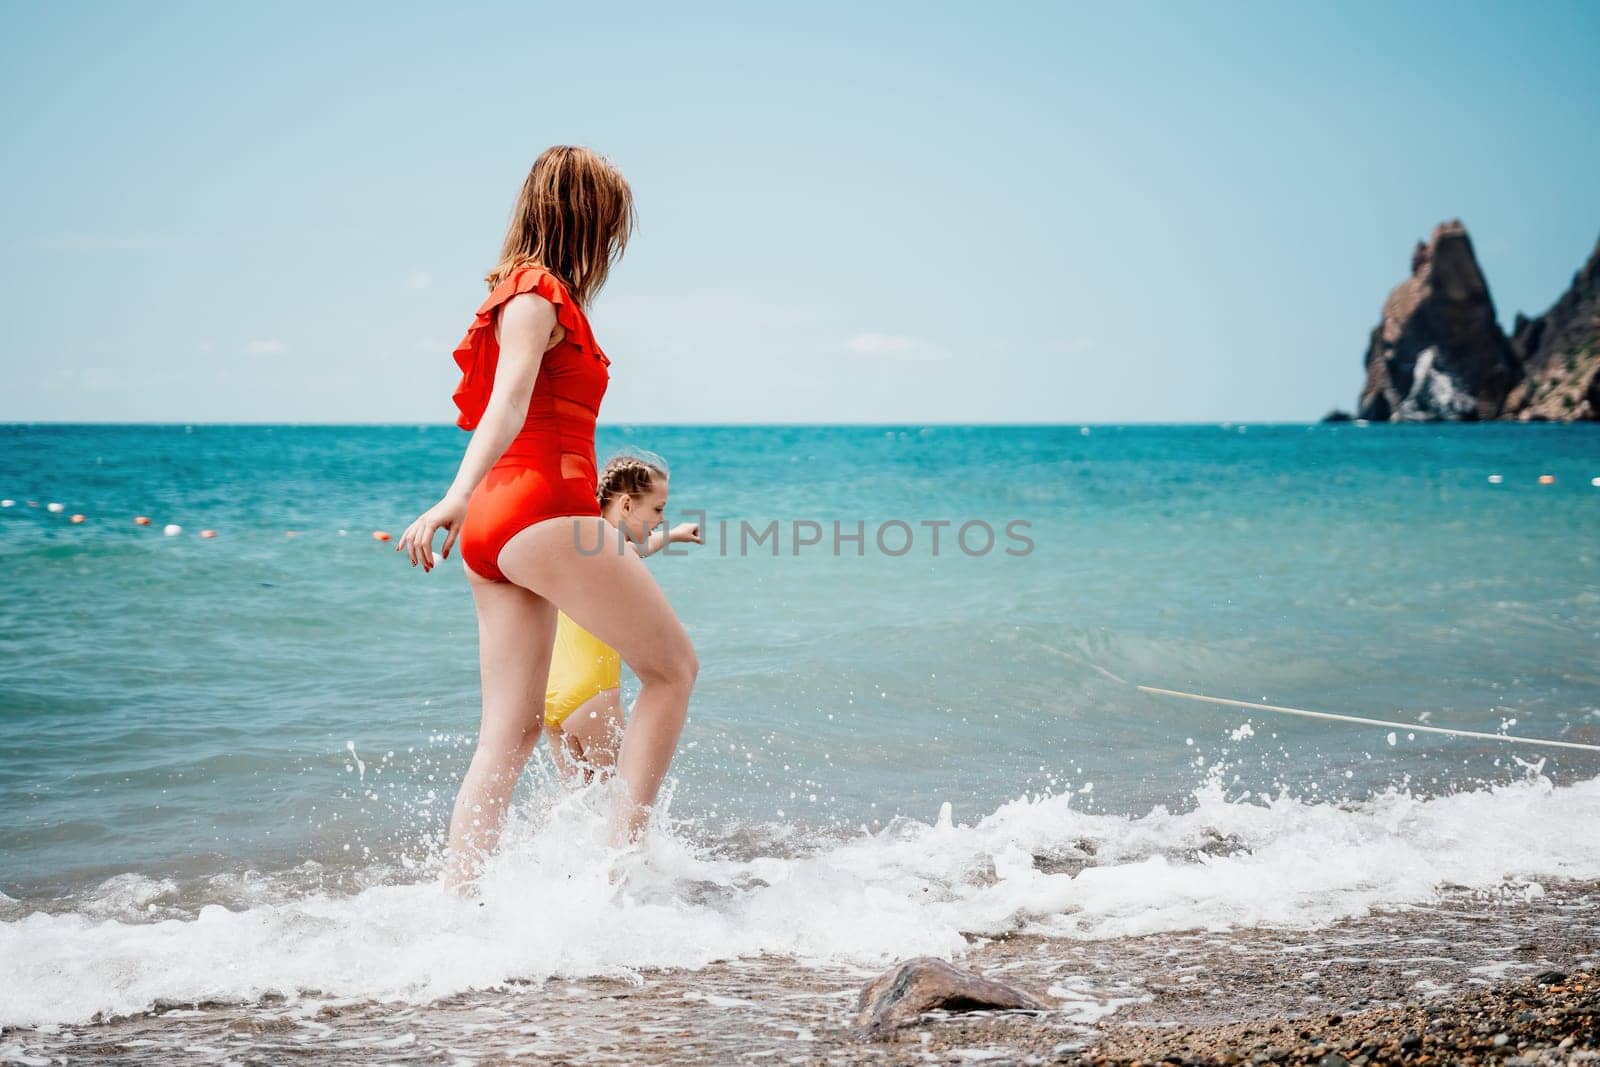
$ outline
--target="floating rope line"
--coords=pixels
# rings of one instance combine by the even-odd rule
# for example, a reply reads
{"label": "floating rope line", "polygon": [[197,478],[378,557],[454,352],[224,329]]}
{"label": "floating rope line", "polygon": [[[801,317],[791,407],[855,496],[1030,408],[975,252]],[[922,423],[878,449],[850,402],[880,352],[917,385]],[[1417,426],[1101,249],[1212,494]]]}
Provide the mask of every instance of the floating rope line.
{"label": "floating rope line", "polygon": [[1148,694],[1166,696],[1256,711],[1267,711],[1310,718],[1388,727],[1397,731],[1417,731],[1504,742],[1600,752],[1600,745],[1463,730],[1300,709],[1262,703],[1244,701],[1141,685],[1132,682],[1080,655],[1048,645],[1042,645],[1046,650],[1088,667],[1109,679]]}
{"label": "floating rope line", "polygon": [[1488,740],[1600,752],[1600,745],[1447,728],[1314,711],[1210,696],[1135,684],[1137,690],[1147,693],[1251,710],[1268,711],[1304,717],[1387,727],[1399,731],[1417,731]]}

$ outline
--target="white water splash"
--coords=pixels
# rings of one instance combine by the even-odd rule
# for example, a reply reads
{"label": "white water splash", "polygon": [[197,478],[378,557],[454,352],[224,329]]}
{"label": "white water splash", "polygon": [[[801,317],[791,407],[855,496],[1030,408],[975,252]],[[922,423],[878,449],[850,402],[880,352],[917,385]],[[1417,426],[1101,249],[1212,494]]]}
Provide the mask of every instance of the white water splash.
{"label": "white water splash", "polygon": [[812,846],[796,855],[731,858],[664,832],[652,836],[620,885],[611,883],[605,798],[591,790],[518,815],[484,878],[480,900],[461,901],[433,883],[376,886],[351,895],[268,896],[237,911],[211,903],[180,917],[149,922],[149,902],[160,887],[126,874],[91,907],[53,915],[35,911],[0,925],[0,1026],[66,1023],[147,1010],[157,1001],[243,1001],[316,989],[330,996],[423,1002],[464,991],[556,976],[637,978],[645,968],[700,968],[715,960],[775,954],[815,963],[878,966],[911,955],[960,956],[972,935],[1021,932],[1071,939],[1098,939],[1186,930],[1249,927],[1317,928],[1373,910],[1433,901],[1445,885],[1537,896],[1541,880],[1600,877],[1600,778],[1559,788],[1537,777],[1525,782],[1428,799],[1393,791],[1357,804],[1332,805],[1287,798],[1231,803],[1215,783],[1196,792],[1194,809],[1179,814],[1160,807],[1134,818],[1078,812],[1070,795],[1017,799],[968,826],[944,814],[932,824],[900,819],[882,831]]}
{"label": "white water splash", "polygon": [[351,758],[358,773],[358,783],[364,784],[365,763],[360,758],[357,753],[353,740],[347,740],[346,747],[350,754]]}

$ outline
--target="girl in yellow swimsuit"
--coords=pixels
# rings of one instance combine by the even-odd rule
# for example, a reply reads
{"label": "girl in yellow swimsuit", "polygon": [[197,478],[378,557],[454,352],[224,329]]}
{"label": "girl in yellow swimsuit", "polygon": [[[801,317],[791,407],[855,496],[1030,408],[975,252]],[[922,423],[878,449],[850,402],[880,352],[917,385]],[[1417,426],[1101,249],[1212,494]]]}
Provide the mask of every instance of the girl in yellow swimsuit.
{"label": "girl in yellow swimsuit", "polygon": [[[565,613],[559,613],[546,694],[544,721],[550,733],[552,755],[564,779],[571,785],[583,784],[614,766],[623,728],[620,700],[621,661],[618,652],[571,620]],[[672,543],[704,543],[697,524],[685,523],[661,531],[668,494],[668,472],[665,462],[653,455],[625,454],[611,458],[597,476],[597,496],[602,515],[625,536],[628,547],[645,557]]]}

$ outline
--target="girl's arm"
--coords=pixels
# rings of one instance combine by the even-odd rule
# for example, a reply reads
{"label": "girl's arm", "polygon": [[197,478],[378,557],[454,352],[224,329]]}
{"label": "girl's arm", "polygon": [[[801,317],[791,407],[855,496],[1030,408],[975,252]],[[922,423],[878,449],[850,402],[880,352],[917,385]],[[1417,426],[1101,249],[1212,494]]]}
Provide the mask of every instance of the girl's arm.
{"label": "girl's arm", "polygon": [[473,432],[455,478],[443,498],[408,527],[395,549],[407,553],[414,567],[420,561],[426,571],[433,568],[432,538],[440,528],[448,531],[440,554],[446,559],[457,538],[471,493],[526,423],[527,411],[543,356],[556,325],[555,306],[537,294],[527,293],[514,296],[500,311],[498,326],[500,353],[491,394],[480,422]]}
{"label": "girl's arm", "polygon": [[679,542],[704,544],[698,524],[690,523],[681,523],[668,531],[658,530],[651,533],[645,546],[637,549],[640,556],[649,556],[669,544]]}

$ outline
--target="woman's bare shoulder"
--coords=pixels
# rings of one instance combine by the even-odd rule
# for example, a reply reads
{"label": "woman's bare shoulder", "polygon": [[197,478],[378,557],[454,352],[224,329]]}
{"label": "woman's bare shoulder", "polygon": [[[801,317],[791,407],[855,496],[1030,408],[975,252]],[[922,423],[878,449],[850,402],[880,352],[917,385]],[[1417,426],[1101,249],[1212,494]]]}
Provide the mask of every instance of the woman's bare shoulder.
{"label": "woman's bare shoulder", "polygon": [[[566,331],[558,324],[554,304],[536,292],[524,292],[513,296],[501,307],[497,325],[497,332],[502,348],[508,344],[529,344],[546,352],[563,339]],[[538,343],[542,337],[546,339],[543,344]]]}

